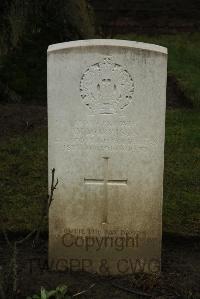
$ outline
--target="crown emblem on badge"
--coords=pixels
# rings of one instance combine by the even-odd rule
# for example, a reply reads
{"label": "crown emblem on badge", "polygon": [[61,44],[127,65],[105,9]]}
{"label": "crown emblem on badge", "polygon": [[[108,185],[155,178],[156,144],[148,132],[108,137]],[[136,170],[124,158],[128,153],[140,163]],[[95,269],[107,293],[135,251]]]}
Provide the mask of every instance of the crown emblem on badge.
{"label": "crown emblem on badge", "polygon": [[105,57],[102,61],[92,65],[83,73],[80,83],[80,92],[83,103],[95,114],[112,114],[117,113],[122,110],[133,100],[134,90],[134,83],[132,78],[128,71],[122,66],[112,61],[111,57]]}

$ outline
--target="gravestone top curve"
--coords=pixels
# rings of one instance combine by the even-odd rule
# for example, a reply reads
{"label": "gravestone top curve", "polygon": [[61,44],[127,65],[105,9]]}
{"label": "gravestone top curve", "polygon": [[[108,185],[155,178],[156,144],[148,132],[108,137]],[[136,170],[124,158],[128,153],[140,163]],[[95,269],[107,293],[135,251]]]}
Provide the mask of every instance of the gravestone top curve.
{"label": "gravestone top curve", "polygon": [[140,42],[135,41],[131,41],[114,39],[91,39],[87,40],[82,40],[67,42],[54,44],[49,46],[47,52],[49,53],[55,51],[59,51],[72,48],[81,47],[103,46],[124,47],[128,47],[137,49],[150,51],[159,52],[163,54],[167,54],[168,53],[167,48],[158,45]]}

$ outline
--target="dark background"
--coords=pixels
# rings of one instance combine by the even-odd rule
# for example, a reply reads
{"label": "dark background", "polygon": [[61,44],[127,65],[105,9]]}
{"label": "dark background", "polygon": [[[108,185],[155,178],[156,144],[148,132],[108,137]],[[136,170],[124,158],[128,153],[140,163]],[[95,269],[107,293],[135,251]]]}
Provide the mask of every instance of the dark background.
{"label": "dark background", "polygon": [[183,32],[191,33],[198,32],[200,28],[200,0],[147,0],[114,0],[92,0],[88,1],[82,0],[37,0],[33,1],[29,0],[5,0],[0,2],[0,102],[26,102],[38,103],[46,105],[46,51],[49,44],[79,39],[84,39],[98,37],[110,38],[120,34],[132,33],[153,35],[160,34],[173,34]]}

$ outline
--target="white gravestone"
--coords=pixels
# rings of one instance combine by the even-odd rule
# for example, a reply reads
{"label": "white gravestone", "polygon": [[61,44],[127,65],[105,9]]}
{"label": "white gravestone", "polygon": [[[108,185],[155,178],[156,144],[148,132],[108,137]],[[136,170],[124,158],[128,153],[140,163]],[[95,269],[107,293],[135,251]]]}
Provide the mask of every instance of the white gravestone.
{"label": "white gravestone", "polygon": [[49,213],[49,264],[52,269],[63,270],[82,270],[104,274],[125,274],[138,272],[160,272],[162,226],[162,209],[164,153],[165,118],[167,63],[167,49],[156,45],[120,40],[104,40],[100,39],[70,42],[52,45],[48,49],[48,115],[49,161],[49,185],[51,181],[51,170],[55,167],[55,175],[59,181]]}

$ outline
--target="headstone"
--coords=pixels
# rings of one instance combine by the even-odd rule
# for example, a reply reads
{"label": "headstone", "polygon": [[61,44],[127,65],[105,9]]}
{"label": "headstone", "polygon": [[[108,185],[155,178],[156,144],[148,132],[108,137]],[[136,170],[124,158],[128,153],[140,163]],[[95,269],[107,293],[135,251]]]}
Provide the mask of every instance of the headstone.
{"label": "headstone", "polygon": [[49,149],[49,185],[51,185],[51,170],[55,167],[55,176],[59,180],[49,212],[49,264],[52,269],[61,270],[81,270],[103,274],[126,274],[138,272],[159,272],[161,255],[163,178],[164,156],[165,116],[167,64],[167,49],[156,45],[120,40],[104,40],[100,39],[70,42],[52,45],[48,49],[48,127]]}

